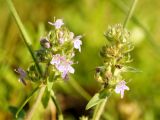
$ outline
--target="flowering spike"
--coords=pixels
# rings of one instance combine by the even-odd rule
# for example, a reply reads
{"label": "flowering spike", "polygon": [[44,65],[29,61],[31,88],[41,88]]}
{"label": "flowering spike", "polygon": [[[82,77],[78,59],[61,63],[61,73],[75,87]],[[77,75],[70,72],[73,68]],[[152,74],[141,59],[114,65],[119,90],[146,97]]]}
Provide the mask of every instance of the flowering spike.
{"label": "flowering spike", "polygon": [[[129,90],[129,88],[130,87],[126,86],[126,82],[123,79],[123,75],[121,74],[125,71],[126,72],[130,71],[127,69],[125,69],[129,67],[125,65],[129,62],[131,62],[130,53],[133,49],[131,42],[129,41],[130,35],[130,33],[120,24],[117,24],[109,27],[106,33],[105,31],[105,37],[109,40],[109,44],[103,46],[100,52],[100,54],[103,59],[103,67],[98,69],[97,70],[95,76],[96,80],[101,83],[103,84],[105,90],[106,89],[109,91],[113,91],[113,89],[116,93],[120,93],[121,97],[122,98],[123,98],[125,89],[126,90]],[[119,81],[120,79],[121,81]]]}

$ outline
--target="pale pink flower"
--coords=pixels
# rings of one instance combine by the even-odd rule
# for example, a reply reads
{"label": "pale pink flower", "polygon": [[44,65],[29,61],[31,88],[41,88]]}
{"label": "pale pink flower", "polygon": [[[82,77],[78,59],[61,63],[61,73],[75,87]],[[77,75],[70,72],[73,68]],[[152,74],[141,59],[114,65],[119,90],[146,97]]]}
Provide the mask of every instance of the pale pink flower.
{"label": "pale pink flower", "polygon": [[56,30],[57,29],[61,28],[62,24],[63,26],[64,24],[62,19],[57,19],[54,23],[50,22],[48,22],[49,24],[55,26]]}
{"label": "pale pink flower", "polygon": [[74,63],[71,61],[66,60],[65,56],[60,56],[60,54],[55,54],[57,55],[54,55],[50,63],[53,65],[55,65],[56,69],[62,73],[62,78],[65,79],[67,77],[68,73],[72,73],[73,74],[74,73],[74,69],[71,65]]}
{"label": "pale pink flower", "polygon": [[116,86],[115,91],[118,95],[120,93],[121,94],[121,98],[123,98],[124,94],[125,89],[126,90],[129,90],[129,88],[130,87],[126,86],[126,82],[124,80],[120,81]]}
{"label": "pale pink flower", "polygon": [[74,71],[74,68],[70,65],[74,64],[70,61],[67,61],[65,60],[61,62],[62,63],[58,65],[57,68],[62,74],[62,77],[63,79],[67,77],[66,76],[69,74],[67,73],[72,73],[73,75]]}

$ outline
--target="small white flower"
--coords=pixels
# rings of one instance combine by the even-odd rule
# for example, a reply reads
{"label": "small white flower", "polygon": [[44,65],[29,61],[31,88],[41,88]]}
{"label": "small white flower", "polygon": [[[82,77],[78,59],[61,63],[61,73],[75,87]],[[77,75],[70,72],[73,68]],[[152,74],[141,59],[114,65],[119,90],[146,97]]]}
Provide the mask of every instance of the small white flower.
{"label": "small white flower", "polygon": [[74,48],[79,50],[79,52],[81,52],[81,48],[82,42],[80,39],[82,38],[82,36],[78,36],[73,39],[74,47]]}
{"label": "small white flower", "polygon": [[70,61],[65,60],[61,61],[61,63],[57,66],[56,67],[62,74],[62,78],[65,79],[65,77],[69,74],[67,73],[72,73],[73,74],[75,70],[74,69],[71,65],[74,64]]}
{"label": "small white flower", "polygon": [[50,22],[48,22],[49,24],[55,26],[56,30],[57,29],[61,28],[62,24],[63,26],[64,24],[62,19],[57,19],[54,23]]}
{"label": "small white flower", "polygon": [[129,88],[130,87],[126,86],[126,82],[124,80],[120,81],[116,86],[115,91],[118,95],[120,93],[121,94],[121,98],[123,98],[124,94],[125,89],[126,90],[129,90]]}

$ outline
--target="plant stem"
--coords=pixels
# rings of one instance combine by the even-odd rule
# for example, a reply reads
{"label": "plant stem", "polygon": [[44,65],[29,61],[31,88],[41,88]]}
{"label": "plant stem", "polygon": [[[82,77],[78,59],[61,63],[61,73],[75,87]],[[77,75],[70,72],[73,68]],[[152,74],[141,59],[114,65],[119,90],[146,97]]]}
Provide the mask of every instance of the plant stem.
{"label": "plant stem", "polygon": [[46,78],[49,73],[47,72],[50,70],[48,70],[50,63],[49,61],[46,65],[46,66],[43,77],[44,77],[45,80]]}
{"label": "plant stem", "polygon": [[12,2],[12,0],[7,0],[8,6],[11,13],[15,20],[18,27],[20,31],[25,44],[27,46],[28,50],[30,53],[34,62],[35,62],[36,67],[40,75],[42,76],[42,71],[40,66],[38,62],[36,57],[35,56],[31,46],[31,41],[29,40],[31,40],[28,34],[27,33],[26,29],[25,29],[24,25],[23,25],[21,20]]}
{"label": "plant stem", "polygon": [[133,0],[132,3],[132,4],[126,18],[125,19],[123,26],[123,28],[125,28],[128,22],[132,15],[137,2],[137,0]]}
{"label": "plant stem", "polygon": [[38,96],[35,102],[32,106],[32,107],[27,114],[24,120],[31,120],[32,116],[33,116],[34,112],[38,105],[41,100],[42,97],[46,87],[45,85],[41,87],[39,92],[38,95]]}
{"label": "plant stem", "polygon": [[58,116],[58,120],[63,120],[63,115],[61,109],[57,100],[56,101],[56,97],[53,91],[51,92],[52,96],[51,97],[55,105],[57,112]]}
{"label": "plant stem", "polygon": [[105,107],[105,105],[107,101],[107,97],[106,97],[103,102],[99,103],[96,107],[93,114],[93,119],[91,120],[100,120],[100,118],[102,114]]}

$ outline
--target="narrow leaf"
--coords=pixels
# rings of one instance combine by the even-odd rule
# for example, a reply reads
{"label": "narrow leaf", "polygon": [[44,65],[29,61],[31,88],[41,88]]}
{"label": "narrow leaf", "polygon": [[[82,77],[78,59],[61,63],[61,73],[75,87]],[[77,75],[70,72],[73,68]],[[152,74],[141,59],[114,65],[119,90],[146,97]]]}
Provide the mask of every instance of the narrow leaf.
{"label": "narrow leaf", "polygon": [[17,111],[16,114],[16,119],[18,117],[20,112],[21,112],[23,108],[26,104],[32,97],[35,92],[40,88],[38,87],[36,87],[32,92],[26,99]]}
{"label": "narrow leaf", "polygon": [[98,93],[96,93],[91,99],[88,104],[87,103],[86,110],[87,110],[96,105],[104,100],[104,98],[100,98],[99,96],[101,95]]}
{"label": "narrow leaf", "polygon": [[87,110],[100,103],[104,101],[106,98],[107,97],[109,96],[108,92],[105,90],[104,90],[100,92],[95,94],[91,99],[88,104],[87,103],[86,110]]}

